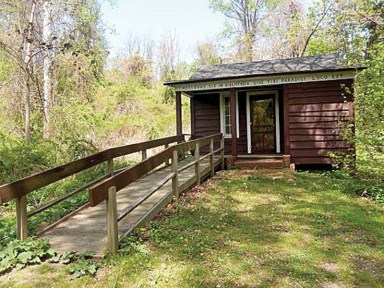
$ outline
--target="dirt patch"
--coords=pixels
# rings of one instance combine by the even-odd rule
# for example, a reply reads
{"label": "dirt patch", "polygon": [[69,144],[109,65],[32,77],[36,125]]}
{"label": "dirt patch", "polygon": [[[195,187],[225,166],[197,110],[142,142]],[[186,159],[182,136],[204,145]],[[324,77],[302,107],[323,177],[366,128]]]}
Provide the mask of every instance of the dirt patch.
{"label": "dirt patch", "polygon": [[[8,273],[4,275],[0,276],[0,283],[1,283],[0,287],[7,287],[11,287],[15,281],[18,285],[32,285],[37,287],[45,283],[50,283],[51,279],[58,278],[63,274],[63,270],[65,265],[61,264],[43,263],[45,264],[30,266],[20,270],[15,269]],[[37,278],[36,275],[40,275]],[[4,286],[2,284],[7,284]]]}
{"label": "dirt patch", "polygon": [[323,269],[328,272],[333,273],[337,273],[339,271],[339,267],[336,263],[332,263],[326,262],[327,263],[323,263],[319,266]]}
{"label": "dirt patch", "polygon": [[327,282],[323,283],[320,287],[325,288],[338,288],[349,287],[343,282],[340,281],[336,282]]}
{"label": "dirt patch", "polygon": [[384,263],[379,263],[381,262],[372,259],[356,258],[355,257],[354,261],[356,268],[361,271],[369,274],[375,277],[377,277],[384,274]]}

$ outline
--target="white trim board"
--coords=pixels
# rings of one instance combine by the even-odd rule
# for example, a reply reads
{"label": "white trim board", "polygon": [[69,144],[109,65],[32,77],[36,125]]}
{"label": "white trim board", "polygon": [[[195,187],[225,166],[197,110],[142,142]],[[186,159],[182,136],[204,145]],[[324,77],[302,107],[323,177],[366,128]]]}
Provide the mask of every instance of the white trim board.
{"label": "white trim board", "polygon": [[252,144],[251,139],[251,135],[250,102],[250,96],[256,96],[261,95],[274,94],[275,96],[275,123],[276,135],[275,139],[276,149],[276,153],[281,153],[281,147],[280,143],[281,139],[280,130],[280,111],[279,102],[278,91],[276,90],[267,90],[263,91],[251,91],[246,93],[246,114],[247,136],[247,151],[250,155],[252,151],[251,146]]}
{"label": "white trim board", "polygon": [[184,91],[188,92],[197,91],[202,91],[234,88],[253,87],[257,87],[298,83],[341,80],[349,79],[353,79],[357,71],[351,70],[340,70],[342,71],[320,72],[315,73],[311,72],[295,74],[289,74],[266,76],[258,76],[239,79],[219,80],[204,81],[191,83],[171,84],[177,91]]}
{"label": "white trim board", "polygon": [[[223,91],[225,92],[220,92],[220,128],[221,132],[224,136],[224,138],[232,138],[232,135],[230,134],[225,134],[225,120],[224,97],[230,97],[228,91]],[[238,92],[236,92],[236,137],[239,138],[239,111],[238,96]]]}

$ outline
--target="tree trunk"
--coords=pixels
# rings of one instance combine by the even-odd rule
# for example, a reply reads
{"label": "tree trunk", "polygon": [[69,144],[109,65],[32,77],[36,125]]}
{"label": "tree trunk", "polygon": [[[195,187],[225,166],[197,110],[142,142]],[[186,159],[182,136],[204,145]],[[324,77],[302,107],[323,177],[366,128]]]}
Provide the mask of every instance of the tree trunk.
{"label": "tree trunk", "polygon": [[31,137],[31,126],[30,122],[31,106],[30,96],[31,94],[31,89],[29,81],[29,75],[27,75],[24,83],[25,83],[24,87],[24,91],[25,111],[25,139],[28,143],[30,141]]}
{"label": "tree trunk", "polygon": [[28,143],[31,137],[31,125],[30,121],[31,109],[31,87],[30,82],[32,70],[30,69],[31,65],[32,51],[31,42],[33,26],[33,21],[35,13],[36,7],[36,2],[33,2],[28,24],[27,29],[27,34],[23,40],[24,53],[23,57],[25,78],[24,86],[25,114],[25,139]]}
{"label": "tree trunk", "polygon": [[44,1],[43,6],[43,40],[44,44],[43,65],[43,117],[43,137],[47,139],[51,137],[51,132],[50,113],[52,101],[52,94],[51,96],[52,88],[51,80],[52,62],[52,21],[51,17],[52,11],[52,4],[48,1]]}

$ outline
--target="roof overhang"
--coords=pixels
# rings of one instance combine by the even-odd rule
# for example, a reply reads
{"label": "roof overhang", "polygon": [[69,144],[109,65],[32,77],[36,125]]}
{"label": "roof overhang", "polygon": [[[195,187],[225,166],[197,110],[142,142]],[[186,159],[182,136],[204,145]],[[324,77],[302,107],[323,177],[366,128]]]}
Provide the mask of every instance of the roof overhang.
{"label": "roof overhang", "polygon": [[296,83],[302,83],[340,80],[353,79],[360,68],[355,69],[347,69],[315,72],[293,73],[262,75],[235,77],[231,77],[215,79],[186,80],[166,82],[164,85],[170,86],[181,92],[189,92],[204,91],[228,89],[233,88],[244,88],[268,86],[280,85]]}

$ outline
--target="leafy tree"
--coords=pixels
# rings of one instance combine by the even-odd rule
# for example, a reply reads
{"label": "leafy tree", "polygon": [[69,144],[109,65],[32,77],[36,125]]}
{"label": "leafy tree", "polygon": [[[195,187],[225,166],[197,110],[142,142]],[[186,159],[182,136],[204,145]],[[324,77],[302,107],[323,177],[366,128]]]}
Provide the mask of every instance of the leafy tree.
{"label": "leafy tree", "polygon": [[[42,131],[45,137],[51,138],[50,117],[50,111],[60,98],[57,92],[59,72],[63,60],[70,60],[76,67],[77,57],[88,59],[91,67],[88,79],[99,79],[106,56],[105,47],[102,37],[102,30],[100,26],[100,8],[99,1],[80,1],[76,0],[66,1],[31,0],[27,1],[12,1],[0,0],[1,7],[0,14],[0,51],[7,56],[8,61],[12,61],[16,68],[13,75],[9,75],[7,82],[12,82],[13,87],[9,90],[14,93],[22,87],[20,93],[25,106],[19,109],[24,119],[24,133],[27,140],[31,139],[31,127],[43,127]],[[91,81],[76,81],[76,85],[92,85]],[[39,118],[41,124],[30,122]],[[79,71],[83,72],[82,67],[78,66]],[[65,56],[71,53],[71,58]],[[5,90],[3,95],[9,95]],[[81,77],[85,73],[79,73]]]}
{"label": "leafy tree", "polygon": [[369,161],[371,168],[380,169],[384,169],[384,160],[381,156],[384,155],[384,85],[384,41],[374,45],[370,51],[369,58],[366,63],[368,68],[359,75],[356,87],[355,107],[356,113],[356,136],[353,138],[360,152],[360,160]]}

